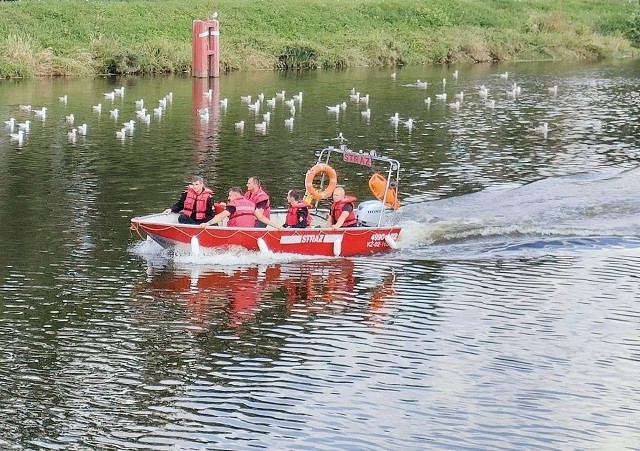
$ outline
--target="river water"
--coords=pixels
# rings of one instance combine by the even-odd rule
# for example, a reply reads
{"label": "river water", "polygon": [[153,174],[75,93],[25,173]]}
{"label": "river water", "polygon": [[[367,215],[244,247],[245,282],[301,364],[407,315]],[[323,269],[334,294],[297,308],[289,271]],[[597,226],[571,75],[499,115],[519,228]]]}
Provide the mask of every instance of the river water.
{"label": "river water", "polygon": [[[8,126],[0,136],[0,445],[4,449],[357,449],[640,449],[640,288],[640,200],[639,61],[619,61],[600,64],[525,63],[509,66],[477,66],[452,68],[410,67],[396,71],[365,69],[332,72],[230,74],[213,81],[180,77],[10,81],[0,82],[0,118],[32,121],[22,144],[10,137]],[[160,211],[174,202],[192,173],[203,174],[221,200],[228,186],[243,185],[250,174],[260,176],[275,205],[284,206],[287,189],[303,186],[304,173],[315,161],[315,153],[342,132],[354,149],[376,150],[402,162],[401,208],[395,221],[404,226],[398,249],[383,256],[342,259],[227,253],[201,256],[173,255],[129,232],[130,217]],[[280,91],[304,94],[293,113],[280,101],[255,113],[240,98],[245,95],[273,97]],[[352,193],[365,200],[367,172],[338,175]],[[136,117],[135,100],[143,99],[151,115],[149,125]],[[44,119],[20,109],[19,104],[48,108]],[[120,140],[115,133],[129,120],[136,122],[133,133]],[[368,106],[349,98],[351,88],[370,96]],[[69,139],[68,131],[86,122],[88,135]],[[171,91],[173,96],[160,117],[151,111]],[[272,115],[264,133],[253,127],[269,109]],[[112,101],[102,94],[122,86],[126,92]],[[347,107],[336,115],[326,108],[343,102]],[[208,121],[195,111],[211,104]],[[201,94],[211,87],[214,91],[211,102]],[[483,84],[489,91],[486,100],[478,93]],[[395,126],[389,118],[398,112],[401,122]],[[228,98],[227,108],[217,107],[221,98]],[[454,96],[465,93],[458,109]],[[292,128],[283,122],[294,115]],[[234,125],[244,119],[244,131]]]}

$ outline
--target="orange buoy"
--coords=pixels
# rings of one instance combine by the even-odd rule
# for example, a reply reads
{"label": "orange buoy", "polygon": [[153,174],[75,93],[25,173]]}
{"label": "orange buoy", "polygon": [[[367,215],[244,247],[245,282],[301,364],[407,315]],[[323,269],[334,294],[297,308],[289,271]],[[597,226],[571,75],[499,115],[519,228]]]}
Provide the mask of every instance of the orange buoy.
{"label": "orange buoy", "polygon": [[[317,164],[307,171],[305,178],[305,188],[311,197],[317,200],[328,198],[333,192],[337,185],[337,175],[335,170],[329,165],[322,163]],[[315,177],[321,173],[326,175],[329,179],[328,185],[323,191],[318,191],[313,185]]]}
{"label": "orange buoy", "polygon": [[397,196],[397,191],[395,187],[390,186],[385,197],[385,191],[387,184],[387,179],[379,173],[374,173],[369,180],[369,187],[372,193],[378,200],[382,201],[384,195],[384,204],[394,209],[394,210],[398,209],[400,205]]}

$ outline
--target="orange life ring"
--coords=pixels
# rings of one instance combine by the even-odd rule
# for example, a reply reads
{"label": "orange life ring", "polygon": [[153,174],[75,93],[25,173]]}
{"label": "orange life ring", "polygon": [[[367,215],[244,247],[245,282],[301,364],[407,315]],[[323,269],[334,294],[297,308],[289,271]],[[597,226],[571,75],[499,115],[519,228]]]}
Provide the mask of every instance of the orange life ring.
{"label": "orange life ring", "polygon": [[[317,200],[328,198],[333,192],[337,185],[337,175],[335,170],[330,166],[323,163],[317,164],[307,171],[305,178],[305,187],[310,196]],[[328,185],[324,190],[320,191],[314,188],[313,183],[316,176],[321,173],[324,174],[330,179]]]}
{"label": "orange life ring", "polygon": [[395,187],[390,187],[385,196],[384,196],[385,191],[387,184],[387,179],[379,173],[374,173],[369,180],[369,187],[372,193],[378,200],[382,200],[383,196],[385,197],[384,203],[395,210],[399,208],[400,205],[397,196],[397,191]]}

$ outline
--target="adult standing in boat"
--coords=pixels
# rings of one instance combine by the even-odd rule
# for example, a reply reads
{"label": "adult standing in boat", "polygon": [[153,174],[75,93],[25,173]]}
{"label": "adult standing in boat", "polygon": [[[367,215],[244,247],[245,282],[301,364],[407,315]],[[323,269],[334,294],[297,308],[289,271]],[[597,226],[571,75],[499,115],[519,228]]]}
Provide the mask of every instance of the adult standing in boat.
{"label": "adult standing in boat", "polygon": [[270,225],[277,227],[270,222],[270,199],[268,194],[263,190],[259,177],[253,176],[247,180],[247,191],[243,196],[255,204],[255,227],[264,228]]}
{"label": "adult standing in boat", "polygon": [[357,199],[352,196],[347,196],[343,187],[336,187],[333,193],[333,203],[330,209],[330,213],[328,217],[327,227],[334,229],[337,229],[343,227],[353,227],[357,226],[357,220],[354,203]]}
{"label": "adult standing in boat", "polygon": [[163,214],[176,213],[180,212],[178,222],[182,224],[201,224],[212,219],[214,215],[214,209],[212,195],[213,191],[206,186],[202,177],[198,176],[194,176],[186,190],[175,204],[165,210]]}
{"label": "adult standing in boat", "polygon": [[255,227],[255,204],[251,201],[243,196],[241,188],[237,187],[233,187],[229,189],[228,196],[229,201],[226,205],[225,210],[217,214],[208,221],[201,224],[201,227],[217,224],[228,217],[227,227]]}
{"label": "adult standing in boat", "polygon": [[302,194],[299,190],[293,189],[287,193],[287,200],[289,204],[289,209],[288,209],[284,227],[295,228],[308,228],[311,224],[310,205],[302,199]]}

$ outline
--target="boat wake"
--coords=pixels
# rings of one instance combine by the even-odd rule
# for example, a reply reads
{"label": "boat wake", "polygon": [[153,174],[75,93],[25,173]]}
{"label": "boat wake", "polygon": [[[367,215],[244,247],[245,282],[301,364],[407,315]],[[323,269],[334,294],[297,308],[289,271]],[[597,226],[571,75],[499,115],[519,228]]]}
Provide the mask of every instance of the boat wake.
{"label": "boat wake", "polygon": [[210,250],[200,248],[196,255],[187,248],[166,249],[150,239],[133,243],[130,248],[130,252],[144,259],[154,267],[164,267],[169,265],[188,266],[209,266],[238,267],[287,263],[306,260],[323,260],[335,257],[307,256],[287,253],[257,252],[247,250],[239,247],[234,249],[222,250]]}
{"label": "boat wake", "polygon": [[575,252],[597,248],[640,248],[640,200],[633,189],[640,184],[640,168],[630,170],[589,173],[544,179],[522,186],[506,186],[499,189],[491,189],[463,196],[436,201],[410,204],[402,208],[399,223],[404,228],[399,243],[401,255],[414,257],[426,254],[431,258],[440,254],[458,258],[557,252]]}

